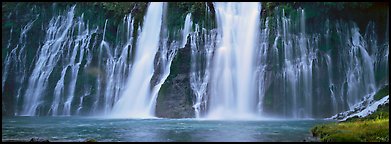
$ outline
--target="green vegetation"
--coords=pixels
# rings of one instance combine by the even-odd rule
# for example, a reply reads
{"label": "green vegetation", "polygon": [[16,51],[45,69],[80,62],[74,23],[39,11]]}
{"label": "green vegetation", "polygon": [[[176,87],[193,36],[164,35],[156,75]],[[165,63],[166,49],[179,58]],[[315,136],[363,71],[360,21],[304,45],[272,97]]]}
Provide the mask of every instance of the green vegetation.
{"label": "green vegetation", "polygon": [[388,95],[389,93],[389,86],[387,85],[385,86],[381,89],[380,88],[379,92],[376,93],[374,97],[375,100],[379,100],[383,98],[383,97]]}
{"label": "green vegetation", "polygon": [[88,139],[84,142],[98,142],[94,139]]}
{"label": "green vegetation", "polygon": [[209,15],[207,12],[207,8],[208,4],[205,2],[173,2],[168,4],[167,8],[166,21],[170,39],[178,39],[180,34],[178,34],[178,30],[183,28],[185,19],[187,14],[190,13],[193,15],[191,17],[194,24],[198,24],[203,27],[207,29],[211,29],[214,28],[213,25],[214,20],[213,13]]}
{"label": "green vegetation", "polygon": [[[384,104],[386,105],[379,106],[375,112],[368,116],[363,118],[356,117],[350,118],[343,122],[326,124],[318,125],[311,129],[313,136],[319,137],[322,142],[389,142],[389,104]],[[388,95],[388,85],[377,92],[376,96],[380,99],[383,96]]]}
{"label": "green vegetation", "polygon": [[364,120],[360,120],[345,122],[327,124],[316,126],[311,130],[313,136],[319,136],[322,142],[389,142],[389,118],[382,118],[380,119]]}
{"label": "green vegetation", "polygon": [[136,4],[135,2],[101,2],[99,3],[94,3],[94,5],[100,6],[104,9],[108,11],[109,13],[114,15],[115,16],[120,18],[129,13],[130,13],[133,8]]}
{"label": "green vegetation", "polygon": [[360,118],[357,117],[349,118],[345,121],[347,122],[364,121],[376,120],[383,119],[388,119],[389,117],[389,104],[384,104],[386,105],[380,106],[378,107],[377,111],[370,115],[366,117]]}

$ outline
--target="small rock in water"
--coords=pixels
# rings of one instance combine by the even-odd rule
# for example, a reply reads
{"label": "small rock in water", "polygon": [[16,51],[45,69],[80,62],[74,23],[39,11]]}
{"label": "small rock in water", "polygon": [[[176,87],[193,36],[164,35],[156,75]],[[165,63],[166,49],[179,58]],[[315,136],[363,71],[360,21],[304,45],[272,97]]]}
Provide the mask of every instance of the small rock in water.
{"label": "small rock in water", "polygon": [[28,142],[49,142],[49,140],[40,138],[30,138],[32,139]]}
{"label": "small rock in water", "polygon": [[94,139],[88,139],[84,142],[98,142]]}

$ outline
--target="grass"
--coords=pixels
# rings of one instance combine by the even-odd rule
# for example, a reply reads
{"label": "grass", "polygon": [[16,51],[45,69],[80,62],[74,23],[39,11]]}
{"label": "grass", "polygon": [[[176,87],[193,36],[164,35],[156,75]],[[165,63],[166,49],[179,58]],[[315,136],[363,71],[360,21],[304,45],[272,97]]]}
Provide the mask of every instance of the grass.
{"label": "grass", "polygon": [[326,124],[318,125],[311,129],[313,136],[319,137],[322,142],[389,142],[389,106],[388,104],[381,107],[374,113],[366,117],[362,118],[351,118],[344,122]]}
{"label": "grass", "polygon": [[[389,142],[389,104],[385,104],[378,107],[378,109],[373,113],[367,116],[362,118],[356,117],[349,118],[345,121],[337,123],[333,123],[318,125],[311,129],[312,135],[316,137],[319,137],[322,142]],[[388,85],[377,92],[374,97],[375,100],[379,100],[385,96],[389,94]]]}
{"label": "grass", "polygon": [[389,142],[389,119],[378,119],[376,120],[367,120],[363,121],[345,122],[328,124],[317,126],[312,129],[313,136],[319,136],[322,142]]}

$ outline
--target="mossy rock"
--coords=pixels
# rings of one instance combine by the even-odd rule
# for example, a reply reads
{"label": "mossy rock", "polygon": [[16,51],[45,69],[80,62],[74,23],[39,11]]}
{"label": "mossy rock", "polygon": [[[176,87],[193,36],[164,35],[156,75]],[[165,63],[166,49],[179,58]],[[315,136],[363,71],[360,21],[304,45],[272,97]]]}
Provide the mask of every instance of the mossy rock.
{"label": "mossy rock", "polygon": [[389,86],[387,85],[385,86],[377,92],[374,96],[374,100],[379,100],[388,95],[389,95]]}
{"label": "mossy rock", "polygon": [[88,139],[86,140],[84,141],[86,142],[98,142],[94,139]]}

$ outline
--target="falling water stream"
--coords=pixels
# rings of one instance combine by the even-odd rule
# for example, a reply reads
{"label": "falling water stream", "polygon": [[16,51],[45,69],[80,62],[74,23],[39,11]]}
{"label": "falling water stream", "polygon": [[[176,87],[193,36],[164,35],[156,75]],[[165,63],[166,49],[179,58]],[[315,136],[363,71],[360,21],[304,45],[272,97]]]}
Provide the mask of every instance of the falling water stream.
{"label": "falling water stream", "polygon": [[218,118],[222,119],[229,118],[247,118],[252,116],[256,112],[255,107],[256,103],[254,74],[255,68],[255,53],[257,45],[256,41],[258,36],[259,22],[261,6],[260,3],[220,3],[214,3],[216,10],[216,17],[218,25],[218,28],[221,39],[218,45],[213,59],[211,81],[211,91],[208,118]]}
{"label": "falling water stream", "polygon": [[[114,118],[154,118],[158,97],[163,97],[160,92],[167,80],[171,80],[172,62],[178,55],[179,51],[189,50],[190,63],[178,63],[190,65],[186,84],[171,82],[184,88],[189,85],[191,91],[185,97],[190,97],[189,105],[194,109],[194,118],[209,119],[252,119],[273,117],[299,119],[323,118],[351,109],[366,96],[372,94],[388,81],[379,81],[380,77],[388,77],[388,58],[389,50],[388,40],[381,42],[376,35],[376,26],[374,22],[369,22],[364,31],[354,22],[327,19],[315,33],[306,16],[311,15],[304,9],[300,8],[292,12],[295,16],[287,14],[285,9],[276,7],[274,17],[261,16],[262,10],[261,3],[227,3],[213,2],[215,27],[207,28],[212,23],[197,21],[196,13],[184,13],[181,20],[183,25],[173,33],[182,35],[177,39],[168,33],[170,27],[165,20],[166,3],[152,2],[147,5],[143,23],[137,23],[133,14],[126,14],[115,27],[111,19],[102,19],[98,25],[92,24],[85,14],[77,10],[78,5],[74,5],[42,21],[42,14],[33,15],[31,19],[21,24],[20,28],[12,27],[8,30],[9,37],[2,41],[5,50],[2,74],[2,94],[12,99],[12,104],[5,103],[3,96],[3,111],[12,111],[14,116],[29,116],[48,115],[53,116],[96,115]],[[36,45],[29,41],[32,31],[41,33]],[[210,20],[212,13],[205,2],[205,18]],[[35,12],[34,8],[28,11]]]}
{"label": "falling water stream", "polygon": [[151,79],[154,72],[154,58],[158,49],[159,39],[161,27],[163,11],[163,3],[151,3],[148,8],[141,34],[138,42],[135,56],[135,60],[128,80],[127,85],[125,90],[119,99],[115,104],[113,108],[113,114],[117,117],[153,117],[153,113],[150,112],[154,107],[150,106],[149,104],[152,99],[151,97],[150,84]]}

